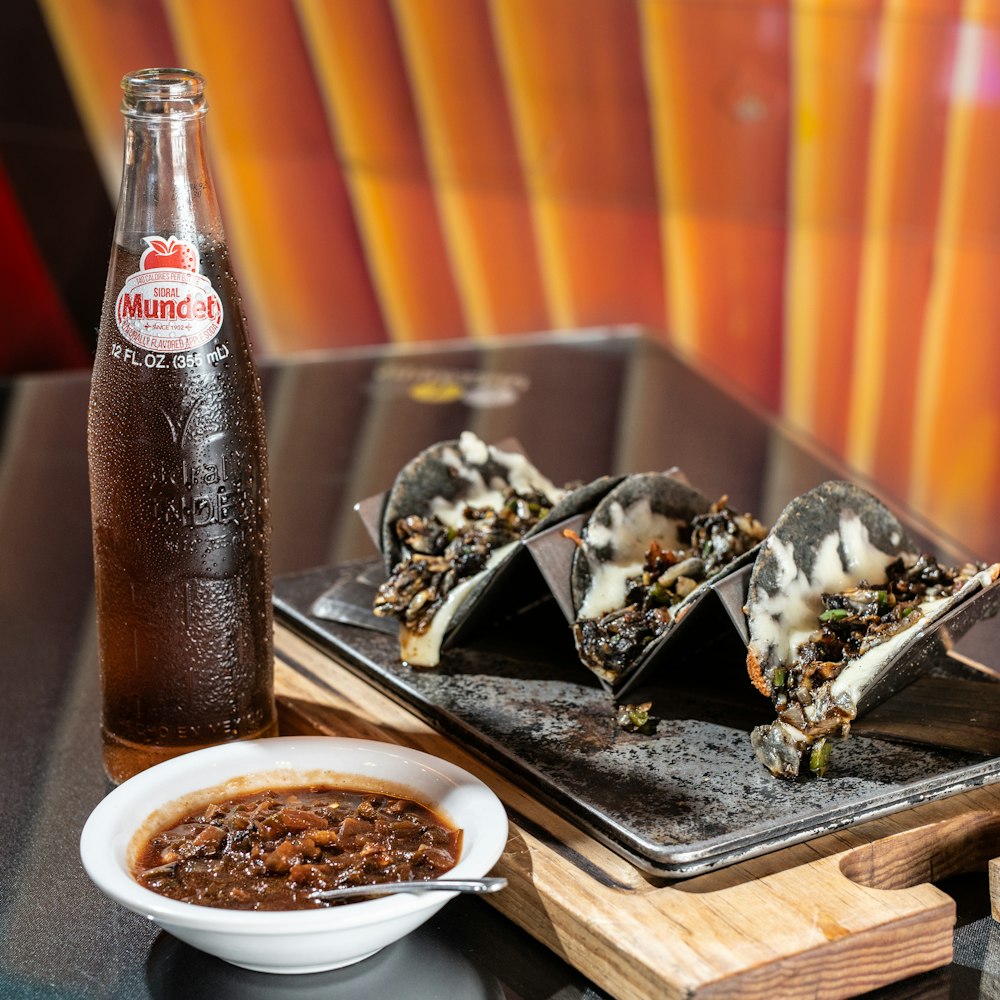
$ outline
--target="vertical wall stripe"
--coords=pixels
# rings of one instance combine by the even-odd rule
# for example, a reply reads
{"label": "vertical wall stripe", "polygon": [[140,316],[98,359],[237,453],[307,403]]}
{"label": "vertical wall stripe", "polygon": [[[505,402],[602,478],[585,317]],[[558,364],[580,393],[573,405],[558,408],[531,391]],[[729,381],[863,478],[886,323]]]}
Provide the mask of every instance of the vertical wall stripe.
{"label": "vertical wall stripe", "polygon": [[487,0],[395,0],[394,8],[453,270],[470,334],[477,336],[540,329],[546,314],[529,204],[493,37]]}
{"label": "vertical wall stripe", "polygon": [[790,192],[791,205],[787,297],[785,411],[792,421],[841,454],[846,437],[865,196],[866,168],[874,81],[878,71],[880,8],[879,0],[797,0],[793,3],[794,97],[795,105]]}
{"label": "vertical wall stripe", "polygon": [[780,382],[788,138],[788,12],[785,2],[719,3],[680,3],[645,0],[641,3],[645,66],[651,97],[651,114],[656,146],[661,224],[666,244],[665,281],[670,308],[668,330],[676,344],[767,404],[777,406]]}
{"label": "vertical wall stripe", "polygon": [[634,5],[593,0],[494,0],[491,11],[528,189],[531,193],[544,284],[552,323],[556,328],[612,321],[662,324],[663,311],[660,247],[647,96],[641,67],[641,39]]}
{"label": "vertical wall stripe", "polygon": [[117,200],[121,172],[123,127],[119,109],[121,102],[120,79],[128,72],[147,66],[173,66],[178,60],[161,0],[38,0],[60,55],[66,74],[72,85],[84,126],[89,136],[110,198]]}
{"label": "vertical wall stripe", "polygon": [[988,539],[996,539],[996,496],[1000,481],[1000,198],[995,165],[1000,162],[1000,9],[985,0],[966,0],[955,67],[951,82],[951,116],[947,133],[941,219],[936,245],[937,261],[914,404],[915,448],[910,498],[930,519],[949,528],[972,548],[982,551]]}
{"label": "vertical wall stripe", "polygon": [[271,352],[318,348],[333,342],[344,345],[371,343],[385,339],[384,324],[364,259],[351,206],[292,0],[168,0],[168,7],[182,59],[205,73],[210,111],[208,122],[213,171],[225,211],[227,235],[255,341]]}
{"label": "vertical wall stripe", "polygon": [[388,0],[299,0],[298,7],[314,64],[343,163],[371,274],[393,338],[405,341],[463,336],[466,330],[425,160],[411,92]]}
{"label": "vertical wall stripe", "polygon": [[911,425],[917,368],[934,265],[934,247],[948,109],[949,82],[955,55],[956,24],[962,0],[919,6],[908,0],[891,0],[883,18],[880,65],[867,170],[867,198],[846,456],[855,466],[875,478],[897,497],[906,497],[912,451]]}

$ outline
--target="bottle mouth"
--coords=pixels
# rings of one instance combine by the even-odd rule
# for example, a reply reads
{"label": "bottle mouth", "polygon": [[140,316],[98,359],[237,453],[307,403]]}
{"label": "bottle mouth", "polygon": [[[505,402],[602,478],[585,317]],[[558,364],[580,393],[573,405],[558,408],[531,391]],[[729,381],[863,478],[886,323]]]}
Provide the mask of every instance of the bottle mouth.
{"label": "bottle mouth", "polygon": [[121,85],[123,92],[122,112],[126,117],[137,118],[190,117],[202,114],[208,109],[205,94],[205,79],[199,72],[183,68],[163,68],[158,67],[138,70],[127,74],[122,78]]}

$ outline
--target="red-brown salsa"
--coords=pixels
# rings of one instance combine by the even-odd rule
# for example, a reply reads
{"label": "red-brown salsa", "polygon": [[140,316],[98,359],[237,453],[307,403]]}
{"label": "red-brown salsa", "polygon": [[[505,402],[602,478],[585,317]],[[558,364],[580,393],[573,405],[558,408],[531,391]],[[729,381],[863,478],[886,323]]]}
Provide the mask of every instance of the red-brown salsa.
{"label": "red-brown salsa", "polygon": [[323,786],[265,789],[223,801],[209,802],[152,836],[136,857],[132,874],[141,885],[168,897],[199,905],[248,910],[286,910],[320,908],[334,904],[309,897],[313,891],[343,886],[436,878],[455,866],[460,852],[461,831],[451,827],[426,807],[410,799],[383,794]]}

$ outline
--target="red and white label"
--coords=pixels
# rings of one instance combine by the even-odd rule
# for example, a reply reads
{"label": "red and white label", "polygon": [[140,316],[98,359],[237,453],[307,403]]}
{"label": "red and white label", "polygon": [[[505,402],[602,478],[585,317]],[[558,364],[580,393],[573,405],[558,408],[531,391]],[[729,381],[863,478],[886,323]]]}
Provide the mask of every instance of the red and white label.
{"label": "red and white label", "polygon": [[194,243],[170,237],[146,237],[147,248],[140,257],[139,270],[127,278],[116,300],[116,321],[121,334],[134,345],[149,350],[167,352],[179,352],[197,348],[211,341],[220,330],[223,318],[222,302],[208,278],[199,273],[199,253]]}

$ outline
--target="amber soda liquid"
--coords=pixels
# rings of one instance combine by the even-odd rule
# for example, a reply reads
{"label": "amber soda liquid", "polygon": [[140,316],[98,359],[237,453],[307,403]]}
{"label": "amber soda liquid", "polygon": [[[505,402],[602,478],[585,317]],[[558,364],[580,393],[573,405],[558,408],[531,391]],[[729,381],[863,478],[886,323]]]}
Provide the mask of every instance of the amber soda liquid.
{"label": "amber soda liquid", "polygon": [[[156,71],[125,78],[126,162],[93,374],[88,424],[88,437],[102,704],[101,730],[106,771],[116,782],[168,757],[207,745],[275,733],[267,459],[260,386],[202,148],[203,80],[182,70]],[[139,95],[130,118],[129,80]]]}

